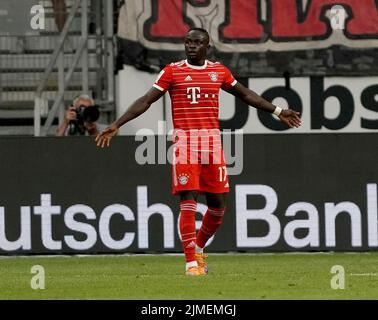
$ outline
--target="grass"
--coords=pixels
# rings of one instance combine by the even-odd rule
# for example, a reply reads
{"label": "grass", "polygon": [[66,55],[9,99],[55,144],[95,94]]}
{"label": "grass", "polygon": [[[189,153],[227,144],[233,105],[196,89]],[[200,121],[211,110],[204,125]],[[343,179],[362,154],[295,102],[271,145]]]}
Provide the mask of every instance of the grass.
{"label": "grass", "polygon": [[[325,253],[303,254],[242,254],[212,255],[208,258],[210,274],[202,277],[187,277],[183,275],[183,257],[168,255],[105,256],[39,257],[8,257],[0,258],[0,299],[176,299],[378,299],[378,251],[369,253]],[[345,289],[333,290],[329,284],[333,275],[330,268],[334,265],[342,265],[345,270]],[[34,265],[42,265],[45,270],[45,290],[33,290],[30,285],[33,275],[30,268]]]}

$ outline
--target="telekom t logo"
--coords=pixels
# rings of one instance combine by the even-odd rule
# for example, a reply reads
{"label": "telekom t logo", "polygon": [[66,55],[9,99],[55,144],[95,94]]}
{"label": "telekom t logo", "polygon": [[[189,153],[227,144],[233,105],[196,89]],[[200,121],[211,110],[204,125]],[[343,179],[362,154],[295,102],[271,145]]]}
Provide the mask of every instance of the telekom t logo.
{"label": "telekom t logo", "polygon": [[201,97],[200,96],[201,88],[199,87],[188,87],[187,90],[187,98],[192,100],[191,101],[190,104],[197,104],[200,103],[196,100]]}

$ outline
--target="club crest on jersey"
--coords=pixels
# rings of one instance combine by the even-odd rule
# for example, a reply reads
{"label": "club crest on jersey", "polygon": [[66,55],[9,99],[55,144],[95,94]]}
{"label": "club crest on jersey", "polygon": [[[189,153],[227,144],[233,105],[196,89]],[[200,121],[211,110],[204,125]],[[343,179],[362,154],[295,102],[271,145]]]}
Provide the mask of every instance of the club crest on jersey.
{"label": "club crest on jersey", "polygon": [[184,173],[182,175],[181,173],[178,177],[179,182],[181,185],[185,185],[187,184],[189,179],[189,175]]}
{"label": "club crest on jersey", "polygon": [[216,72],[211,72],[208,74],[210,78],[213,82],[216,82],[218,79],[218,73]]}

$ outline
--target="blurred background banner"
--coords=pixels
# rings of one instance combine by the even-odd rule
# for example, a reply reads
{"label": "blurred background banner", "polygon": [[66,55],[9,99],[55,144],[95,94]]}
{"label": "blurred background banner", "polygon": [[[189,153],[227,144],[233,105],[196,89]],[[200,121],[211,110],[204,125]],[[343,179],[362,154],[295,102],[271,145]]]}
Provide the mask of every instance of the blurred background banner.
{"label": "blurred background banner", "polygon": [[239,0],[127,0],[121,8],[118,20],[118,66],[129,64],[141,70],[152,71],[159,69],[167,63],[185,58],[183,54],[183,38],[190,27],[203,27],[210,31],[213,49],[210,55],[210,59],[221,61],[228,66],[238,77],[269,77],[317,75],[362,76],[378,75],[378,3],[374,0],[254,0],[247,1]]}
{"label": "blurred background banner", "polygon": [[[169,164],[137,164],[134,151],[141,144],[132,137],[119,137],[114,140],[110,149],[96,149],[93,139],[84,137],[58,138],[2,137],[0,141],[0,169],[2,173],[0,184],[0,254],[74,253],[181,252],[181,245],[177,228],[179,205],[177,199],[171,195],[171,168]],[[355,251],[378,250],[377,182],[378,174],[376,168],[378,156],[377,135],[370,133],[355,134],[287,135],[245,135],[242,174],[230,177],[229,203],[224,222],[216,236],[209,243],[208,252],[247,251]],[[206,210],[203,197],[199,197],[197,221]]]}

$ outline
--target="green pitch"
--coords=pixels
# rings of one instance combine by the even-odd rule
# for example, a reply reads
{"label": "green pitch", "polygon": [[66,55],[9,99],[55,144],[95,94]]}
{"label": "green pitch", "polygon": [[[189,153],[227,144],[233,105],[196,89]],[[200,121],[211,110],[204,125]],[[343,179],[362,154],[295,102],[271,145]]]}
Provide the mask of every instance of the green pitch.
{"label": "green pitch", "polygon": [[[183,275],[183,256],[159,255],[149,256],[143,255],[129,256],[57,257],[10,257],[0,258],[0,299],[378,299],[378,252],[373,253],[301,254],[262,254],[250,255],[246,254],[212,255],[208,258],[210,272],[208,276],[198,277],[187,277]],[[32,275],[31,268],[34,264],[43,266],[45,273],[45,289],[32,290],[31,285]],[[345,289],[331,289],[331,278],[337,274],[330,273],[333,265],[341,265],[345,271]]]}

